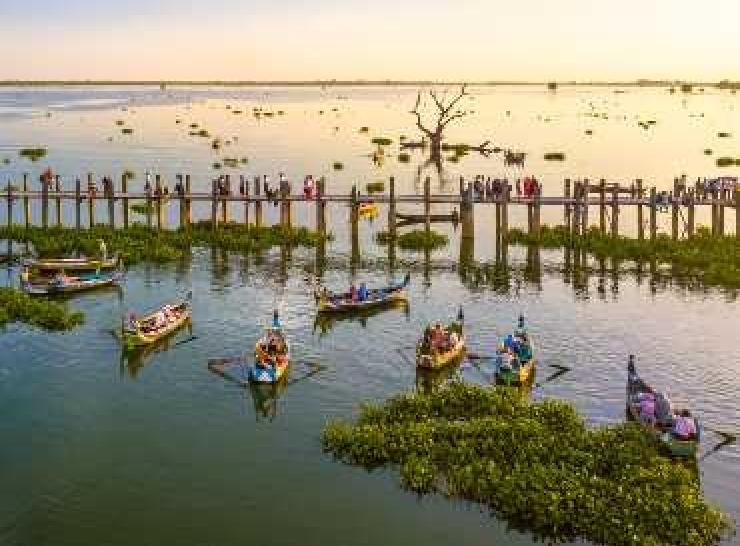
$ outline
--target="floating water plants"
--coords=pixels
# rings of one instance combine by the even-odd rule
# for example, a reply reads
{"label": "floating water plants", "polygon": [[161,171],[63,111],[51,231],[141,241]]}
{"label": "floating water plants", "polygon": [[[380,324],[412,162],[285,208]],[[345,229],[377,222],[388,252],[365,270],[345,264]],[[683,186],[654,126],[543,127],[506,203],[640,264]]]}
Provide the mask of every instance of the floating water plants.
{"label": "floating water plants", "polygon": [[222,144],[222,143],[221,139],[217,138],[212,141],[211,146],[212,149],[217,150],[221,148]]}
{"label": "floating water plants", "polygon": [[199,126],[199,124],[197,123],[192,123],[188,126],[192,129],[197,129]]}
{"label": "floating water plants", "polygon": [[215,162],[212,164],[212,168],[215,170],[219,170],[222,169],[222,164],[219,162]]}
{"label": "floating water plants", "polygon": [[281,116],[285,114],[286,113],[282,110],[278,110],[277,113],[277,115]]}
{"label": "floating water plants", "polygon": [[232,113],[238,115],[243,113],[242,110],[232,110]]}
{"label": "floating water plants", "polygon": [[222,159],[223,164],[227,167],[230,168],[237,168],[239,164],[239,162],[238,158],[235,158],[227,157]]}
{"label": "floating water plants", "polygon": [[369,132],[369,127],[365,126],[361,126],[359,130],[360,133],[365,133]]}
{"label": "floating water plants", "polygon": [[564,161],[565,159],[565,154],[561,152],[550,152],[544,154],[544,160],[549,161]]}
{"label": "floating water plants", "polygon": [[116,120],[115,124],[118,126],[122,126],[124,125],[124,121],[122,120]]}
{"label": "floating water plants", "polygon": [[[447,235],[432,230],[428,231],[420,229],[406,232],[397,236],[396,241],[399,247],[404,250],[416,251],[429,250],[436,250],[444,247],[448,245],[449,239]],[[388,244],[390,239],[389,233],[385,231],[381,231],[376,234],[376,243],[383,245]]]}
{"label": "floating water plants", "polygon": [[344,166],[342,162],[334,162],[332,166],[334,170],[338,171],[343,170]]}
{"label": "floating water plants", "polygon": [[587,129],[586,131],[585,129],[585,134],[591,136],[589,135],[593,135],[593,130]]}
{"label": "floating water plants", "polygon": [[696,471],[674,462],[660,454],[661,444],[635,423],[598,427],[587,426],[571,404],[554,399],[532,404],[515,389],[485,387],[454,382],[433,392],[398,395],[381,404],[363,403],[356,421],[334,420],[325,425],[321,439],[323,449],[342,462],[368,469],[395,468],[403,488],[419,494],[436,494],[480,503],[515,529],[531,531],[542,542],[587,542],[612,546],[642,545],[713,546],[732,532],[732,520],[704,500]]}
{"label": "floating water plants", "polygon": [[707,155],[712,155],[713,151],[713,150],[708,148],[704,150],[704,154]]}
{"label": "floating water plants", "polygon": [[392,143],[392,139],[385,137],[376,137],[371,140],[372,143],[377,145],[380,146],[386,146],[391,144]]}
{"label": "floating water plants", "polygon": [[731,137],[731,133],[727,132],[718,132],[717,135],[720,138],[727,138]]}
{"label": "floating water plants", "polygon": [[717,167],[725,167],[734,166],[735,164],[735,159],[731,157],[720,157],[716,159],[716,163]]}
{"label": "floating water plants", "polygon": [[410,160],[410,154],[405,152],[399,153],[398,160],[398,161],[404,163],[408,163]]}
{"label": "floating water plants", "polygon": [[10,164],[11,162],[10,158],[6,157],[4,159],[3,157],[2,163],[6,165]]}
{"label": "floating water plants", "polygon": [[40,147],[35,148],[24,148],[19,151],[19,155],[33,162],[37,161],[42,158],[46,156],[47,152],[46,148]]}
{"label": "floating water plants", "polygon": [[373,182],[366,183],[366,192],[371,194],[374,193],[379,193],[384,191],[385,185],[384,181],[377,181]]}
{"label": "floating water plants", "polygon": [[127,135],[133,134],[133,129],[131,128],[122,128],[121,133]]}
{"label": "floating water plants", "polygon": [[21,322],[50,330],[68,330],[84,322],[84,316],[81,312],[69,310],[65,305],[44,299],[36,299],[14,288],[2,287],[0,291],[0,326],[4,326],[10,322]]}
{"label": "floating water plants", "polygon": [[205,129],[201,129],[199,130],[194,132],[190,134],[196,136],[197,136],[205,138],[210,138],[210,132]]}

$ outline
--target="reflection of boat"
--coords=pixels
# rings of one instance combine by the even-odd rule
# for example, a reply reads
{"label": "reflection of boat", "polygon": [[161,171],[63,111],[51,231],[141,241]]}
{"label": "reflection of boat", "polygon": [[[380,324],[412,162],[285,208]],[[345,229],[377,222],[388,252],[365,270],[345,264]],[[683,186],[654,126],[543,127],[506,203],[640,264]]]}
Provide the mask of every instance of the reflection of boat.
{"label": "reflection of boat", "polygon": [[71,293],[118,285],[125,277],[124,272],[119,270],[105,273],[100,272],[88,273],[84,273],[77,276],[66,276],[63,271],[51,280],[28,280],[24,278],[21,283],[21,288],[27,293],[33,295],[39,295],[62,294]]}
{"label": "reflection of boat", "polygon": [[40,272],[41,274],[57,272],[62,270],[74,272],[90,271],[94,271],[117,268],[119,261],[118,255],[113,257],[102,259],[86,257],[76,258],[69,258],[27,259],[23,261],[22,265]]}
{"label": "reflection of boat", "polygon": [[354,311],[406,301],[407,297],[405,290],[410,281],[410,274],[407,274],[402,281],[388,286],[384,288],[368,290],[368,294],[367,298],[361,301],[353,300],[350,293],[345,293],[335,294],[324,290],[316,293],[315,295],[318,305],[318,312],[339,312]]}
{"label": "reflection of boat", "polygon": [[125,346],[132,349],[138,347],[149,345],[169,336],[190,322],[192,316],[190,302],[191,293],[187,299],[171,304],[164,305],[155,311],[140,318],[132,318],[123,326],[122,337]]}
{"label": "reflection of boat", "polygon": [[[640,401],[644,396],[652,397],[654,401],[660,393],[657,392],[640,378],[636,371],[634,355],[630,355],[628,366],[628,373],[626,391],[626,409],[628,418],[640,422],[645,429],[657,437],[666,447],[673,456],[683,458],[695,458],[697,453],[700,440],[700,428],[698,419],[691,416],[687,410],[671,414],[670,423],[660,423],[655,420],[647,421],[640,418]],[[672,433],[673,423],[677,419],[691,419],[695,433],[687,439],[681,439]]]}
{"label": "reflection of boat", "polygon": [[531,340],[525,330],[524,325],[524,317],[520,315],[517,329],[514,335],[510,335],[502,345],[504,350],[497,349],[495,377],[497,383],[507,385],[530,385],[534,378],[536,370],[536,361],[533,355],[533,349]]}
{"label": "reflection of boat", "polygon": [[460,362],[465,353],[465,336],[463,330],[462,308],[458,315],[458,320],[443,328],[439,322],[426,327],[423,339],[418,342],[416,351],[417,367],[436,369]]}
{"label": "reflection of boat", "polygon": [[273,322],[262,337],[255,343],[255,361],[249,372],[250,381],[258,383],[277,383],[286,376],[290,361],[290,348],[282,330],[277,311],[274,311]]}
{"label": "reflection of boat", "polygon": [[[134,350],[128,350],[124,347],[122,354],[122,364],[125,364],[131,377],[134,378],[145,365],[148,358],[153,354],[167,351],[171,347],[184,341],[176,341],[176,336],[167,336],[147,345],[138,347]],[[190,327],[190,323],[188,323],[188,328]]]}
{"label": "reflection of boat", "polygon": [[416,366],[416,386],[417,390],[423,393],[433,393],[447,383],[457,372],[459,368],[452,366],[447,366],[442,368],[436,369],[425,368]]}
{"label": "reflection of boat", "polygon": [[[353,312],[343,313],[317,313],[314,324],[314,333],[318,327],[322,334],[325,334],[335,326],[338,322],[359,322],[362,327],[366,327],[367,320],[377,315],[384,313],[388,310],[388,306],[373,306],[359,309]],[[408,301],[404,299],[394,302],[391,306],[392,308],[402,310],[408,318],[410,307]]]}
{"label": "reflection of boat", "polygon": [[281,381],[273,384],[261,383],[250,383],[249,388],[253,401],[257,419],[263,418],[271,420],[275,418],[277,414],[277,404],[279,397],[283,394],[287,387],[288,381]]}

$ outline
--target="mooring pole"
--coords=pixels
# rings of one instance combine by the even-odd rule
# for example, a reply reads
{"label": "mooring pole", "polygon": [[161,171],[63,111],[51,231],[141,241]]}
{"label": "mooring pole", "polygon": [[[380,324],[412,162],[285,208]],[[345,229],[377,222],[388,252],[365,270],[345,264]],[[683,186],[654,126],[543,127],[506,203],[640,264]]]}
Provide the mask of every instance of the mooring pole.
{"label": "mooring pole", "polygon": [[650,224],[650,240],[653,241],[656,239],[657,233],[657,195],[656,188],[652,187],[650,190],[650,216],[649,220]]}
{"label": "mooring pole", "polygon": [[322,177],[317,180],[316,189],[316,228],[322,239],[326,237],[326,203],[324,198],[325,192],[325,178]]}
{"label": "mooring pole", "polygon": [[461,235],[463,240],[461,244],[468,245],[471,250],[473,248],[474,240],[474,206],[473,189],[472,184],[469,184],[465,191],[461,203],[461,213],[462,231]]}
{"label": "mooring pole", "polygon": [[611,236],[617,238],[619,233],[619,215],[618,192],[618,187],[615,187],[612,192],[611,217]]}
{"label": "mooring pole", "polygon": [[156,201],[157,229],[163,230],[164,221],[163,214],[164,216],[163,203],[163,189],[160,174],[155,174]]}
{"label": "mooring pole", "polygon": [[427,176],[424,181],[424,208],[425,230],[426,233],[429,234],[431,230],[431,192],[430,190],[431,180],[429,176]]}
{"label": "mooring pole", "polygon": [[88,173],[87,178],[87,184],[88,192],[87,190],[88,206],[88,225],[91,230],[95,225],[95,193],[94,184],[95,184],[92,173]]}
{"label": "mooring pole", "polygon": [[29,183],[28,181],[29,177],[28,173],[23,173],[23,188],[24,196],[23,200],[24,212],[24,224],[26,229],[29,229],[31,225],[31,217],[30,200],[28,196],[29,187]]}
{"label": "mooring pole", "polygon": [[249,225],[249,195],[250,191],[249,186],[249,180],[245,179],[243,175],[240,175],[240,187],[244,187],[244,196],[243,194],[244,202],[244,224],[247,228]]}
{"label": "mooring pole", "polygon": [[124,172],[121,178],[122,207],[122,212],[123,228],[128,230],[129,224],[129,209],[128,186],[128,175]]}
{"label": "mooring pole", "polygon": [[360,258],[359,243],[359,230],[358,226],[359,220],[359,206],[358,202],[357,189],[356,185],[353,185],[351,190],[350,201],[350,218],[351,240],[351,263],[354,267],[358,263]]}
{"label": "mooring pole", "polygon": [[396,262],[396,202],[395,179],[392,175],[389,179],[389,203],[387,224],[388,230],[388,258],[391,271],[395,270]]}
{"label": "mooring pole", "polygon": [[49,188],[51,181],[44,178],[41,182],[42,186],[42,228],[48,228],[48,198]]}
{"label": "mooring pole", "polygon": [[75,228],[80,231],[81,227],[81,204],[82,200],[81,189],[81,182],[78,177],[75,182]]}
{"label": "mooring pole", "polygon": [[57,227],[62,227],[62,209],[60,193],[61,191],[61,185],[60,176],[56,174],[55,179],[55,189],[56,195],[55,199],[56,217],[56,223]]}
{"label": "mooring pole", "polygon": [[192,223],[192,214],[191,175],[186,173],[185,178],[185,205],[186,209],[185,216],[185,226],[189,229]]}
{"label": "mooring pole", "polygon": [[262,225],[262,202],[260,198],[261,190],[260,184],[261,180],[259,176],[256,176],[254,180],[255,209],[255,227],[259,229]]}
{"label": "mooring pole", "polygon": [[644,196],[643,185],[642,187],[643,182],[640,178],[636,180],[637,192],[637,197],[639,201],[637,208],[637,217],[638,239],[642,241],[644,238],[644,226],[643,209],[642,200]]}
{"label": "mooring pole", "polygon": [[13,225],[13,199],[12,184],[8,182],[7,191],[7,225],[8,229],[11,229]]}

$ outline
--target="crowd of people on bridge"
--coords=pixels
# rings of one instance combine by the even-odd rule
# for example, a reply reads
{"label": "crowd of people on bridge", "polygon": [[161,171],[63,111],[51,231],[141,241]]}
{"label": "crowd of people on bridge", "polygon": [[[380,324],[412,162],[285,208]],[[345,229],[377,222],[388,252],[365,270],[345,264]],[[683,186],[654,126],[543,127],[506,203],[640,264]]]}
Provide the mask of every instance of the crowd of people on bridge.
{"label": "crowd of people on bridge", "polygon": [[496,201],[506,195],[510,196],[512,191],[515,191],[518,198],[530,199],[542,194],[542,188],[541,183],[535,176],[528,176],[516,179],[513,185],[509,182],[508,178],[493,178],[483,175],[476,175],[471,185],[469,185],[469,190],[473,192],[474,200],[478,202]]}

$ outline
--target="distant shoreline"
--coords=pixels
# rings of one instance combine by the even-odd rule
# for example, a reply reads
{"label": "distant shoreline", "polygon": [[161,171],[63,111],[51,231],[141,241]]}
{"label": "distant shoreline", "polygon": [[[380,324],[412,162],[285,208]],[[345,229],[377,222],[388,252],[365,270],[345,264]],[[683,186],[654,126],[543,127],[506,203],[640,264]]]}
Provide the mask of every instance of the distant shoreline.
{"label": "distant shoreline", "polygon": [[456,81],[412,80],[344,80],[286,81],[232,81],[178,80],[0,80],[0,87],[85,86],[170,86],[174,87],[191,86],[250,87],[318,87],[403,86],[456,85],[464,83],[473,86],[546,86],[554,82],[558,86],[613,87],[679,87],[683,85],[695,87],[710,87],[732,89],[740,89],[740,82],[733,82],[726,80],[718,82],[694,82],[674,80],[642,80],[615,82],[597,81],[592,82],[578,81],[487,81],[468,82]]}

